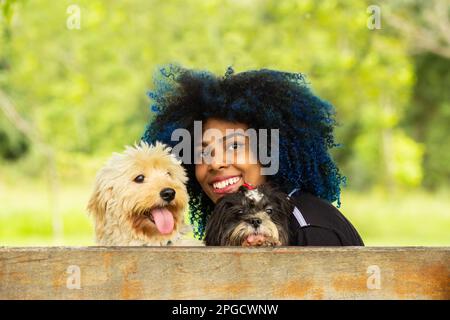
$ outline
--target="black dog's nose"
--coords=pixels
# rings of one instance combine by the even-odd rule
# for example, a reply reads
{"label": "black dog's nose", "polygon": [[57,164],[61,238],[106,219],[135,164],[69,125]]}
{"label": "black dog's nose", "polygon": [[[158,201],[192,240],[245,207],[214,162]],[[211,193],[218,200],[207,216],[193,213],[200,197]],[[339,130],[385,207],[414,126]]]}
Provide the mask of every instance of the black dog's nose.
{"label": "black dog's nose", "polygon": [[160,197],[164,200],[168,202],[169,202],[174,199],[176,193],[174,189],[170,188],[165,188],[160,191]]}
{"label": "black dog's nose", "polygon": [[250,223],[252,224],[254,228],[258,228],[259,226],[260,224],[261,226],[262,220],[258,218],[254,218],[252,219],[251,219]]}

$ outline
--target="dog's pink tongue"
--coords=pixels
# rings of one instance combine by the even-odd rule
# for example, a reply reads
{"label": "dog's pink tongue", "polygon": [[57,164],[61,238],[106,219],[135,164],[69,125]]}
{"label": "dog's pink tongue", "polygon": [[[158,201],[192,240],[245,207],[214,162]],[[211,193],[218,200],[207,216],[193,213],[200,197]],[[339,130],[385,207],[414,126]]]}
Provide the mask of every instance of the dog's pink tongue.
{"label": "dog's pink tongue", "polygon": [[151,213],[155,222],[157,228],[160,233],[166,235],[164,234],[169,234],[173,231],[174,227],[174,221],[172,213],[168,210],[164,208],[156,208],[151,211]]}
{"label": "dog's pink tongue", "polygon": [[250,234],[246,239],[246,244],[252,246],[252,245],[256,245],[260,244],[265,240],[265,236],[260,234]]}

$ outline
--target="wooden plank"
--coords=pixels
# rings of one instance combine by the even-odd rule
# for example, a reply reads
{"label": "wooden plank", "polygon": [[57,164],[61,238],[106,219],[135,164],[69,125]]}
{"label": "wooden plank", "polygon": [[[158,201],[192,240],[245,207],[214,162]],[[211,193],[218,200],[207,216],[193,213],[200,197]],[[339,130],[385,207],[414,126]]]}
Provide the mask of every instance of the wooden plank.
{"label": "wooden plank", "polygon": [[[195,248],[165,247],[152,248],[122,247],[82,247],[12,248],[0,247],[0,299],[450,299],[449,275],[450,248],[397,247],[379,248],[342,247],[338,248],[287,247],[263,248],[199,247]],[[80,280],[80,288],[76,290],[77,280]],[[81,271],[78,277],[77,268]]]}

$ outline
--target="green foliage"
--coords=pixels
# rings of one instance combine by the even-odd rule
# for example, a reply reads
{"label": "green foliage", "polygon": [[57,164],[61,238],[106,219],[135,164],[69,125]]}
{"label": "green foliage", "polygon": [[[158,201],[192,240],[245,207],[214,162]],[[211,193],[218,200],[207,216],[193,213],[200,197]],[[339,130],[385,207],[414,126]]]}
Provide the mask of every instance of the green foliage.
{"label": "green foliage", "polygon": [[15,131],[9,132],[0,129],[0,159],[3,159],[7,161],[13,161],[18,159],[23,156],[27,151],[29,147],[24,137]]}
{"label": "green foliage", "polygon": [[[357,1],[258,1],[134,1],[126,3],[97,1],[79,1],[80,15],[80,29],[70,29],[65,25],[71,14],[66,11],[72,1],[58,1],[47,7],[48,0],[7,1],[3,8],[5,15],[2,30],[0,59],[7,68],[0,69],[0,84],[13,100],[24,117],[38,129],[44,141],[55,150],[60,174],[71,175],[64,168],[82,169],[82,164],[74,160],[84,156],[102,156],[137,141],[151,116],[145,94],[152,84],[151,76],[159,64],[177,62],[189,67],[209,69],[220,74],[231,64],[238,71],[256,68],[272,68],[305,73],[317,93],[336,105],[341,126],[337,129],[337,138],[344,145],[334,154],[352,186],[356,188],[387,183],[415,186],[420,183],[421,174],[415,174],[413,179],[403,178],[389,169],[390,153],[395,153],[395,145],[387,146],[388,140],[381,138],[403,130],[398,124],[404,119],[414,83],[414,65],[407,53],[407,46],[388,30],[369,30],[366,25],[369,16],[366,11],[368,3]],[[3,130],[5,119],[0,119],[3,135],[9,138],[1,143],[3,149],[20,150],[25,141],[13,137],[10,130]],[[413,139],[408,142],[409,152],[418,155],[408,160],[414,168],[420,166],[422,160]]]}
{"label": "green foliage", "polygon": [[426,146],[424,158],[424,169],[427,174],[424,178],[424,184],[428,187],[441,187],[448,184],[450,180],[450,142],[449,130],[450,126],[450,92],[449,88],[450,80],[450,64],[449,60],[432,54],[424,54],[414,57],[417,80],[414,87],[414,94],[408,107],[408,112],[404,120],[403,124],[415,139]]}

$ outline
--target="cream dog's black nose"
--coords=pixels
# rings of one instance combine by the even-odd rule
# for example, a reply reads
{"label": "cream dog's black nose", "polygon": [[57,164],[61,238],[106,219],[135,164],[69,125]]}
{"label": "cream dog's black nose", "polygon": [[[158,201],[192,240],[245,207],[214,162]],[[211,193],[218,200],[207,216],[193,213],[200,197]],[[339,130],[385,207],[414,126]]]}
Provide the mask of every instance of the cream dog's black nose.
{"label": "cream dog's black nose", "polygon": [[164,200],[168,202],[169,202],[174,199],[176,193],[174,189],[170,188],[165,188],[160,191],[160,197]]}

